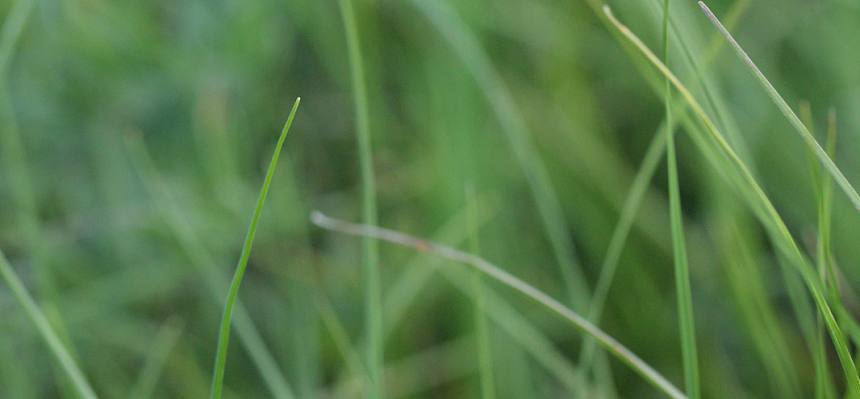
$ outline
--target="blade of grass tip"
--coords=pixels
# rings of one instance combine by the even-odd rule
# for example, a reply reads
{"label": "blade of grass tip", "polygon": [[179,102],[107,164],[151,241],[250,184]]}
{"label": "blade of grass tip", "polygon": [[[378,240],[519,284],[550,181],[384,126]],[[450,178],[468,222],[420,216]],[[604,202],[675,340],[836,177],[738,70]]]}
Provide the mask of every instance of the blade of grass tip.
{"label": "blade of grass tip", "polygon": [[292,124],[301,99],[297,98],[294,103],[276,145],[263,182],[246,236],[235,272],[229,288],[219,331],[218,346],[214,366],[211,393],[211,399],[219,399],[222,393],[224,376],[233,310],[250,255],[256,230],[269,189],[284,142]]}
{"label": "blade of grass tip", "polygon": [[[676,291],[686,392],[691,399],[696,399],[700,397],[698,362],[695,338],[695,327],[690,278],[683,223],[676,154],[671,110],[672,101],[670,80],[666,78],[665,83],[664,104],[666,117],[666,156],[668,175],[671,231],[673,246]],[[669,42],[670,0],[663,0],[663,62],[668,66],[669,58]]]}
{"label": "blade of grass tip", "polygon": [[[377,220],[375,181],[372,160],[372,150],[366,87],[358,30],[352,0],[340,0],[339,4],[346,36],[351,76],[360,168],[362,192],[362,216],[365,223],[376,224]],[[384,362],[382,305],[378,247],[376,242],[366,238],[363,243],[363,274],[365,285],[365,300],[366,358],[368,375],[367,398],[378,399],[382,397],[383,372]]]}
{"label": "blade of grass tip", "polygon": [[[670,80],[672,84],[687,102],[703,126],[712,145],[716,145],[723,160],[732,170],[730,182],[734,184],[747,201],[766,228],[773,242],[780,250],[782,254],[790,258],[792,264],[795,265],[825,321],[842,368],[850,394],[860,396],[860,379],[857,374],[857,369],[846,344],[845,338],[821,289],[821,285],[814,270],[798,247],[781,217],[746,165],[738,156],[722,135],[719,130],[690,92],[678,79],[629,28],[617,20],[609,7],[604,5],[604,13],[613,26],[661,73]],[[702,147],[707,157],[712,157],[712,150]]]}
{"label": "blade of grass tip", "polygon": [[[605,255],[589,308],[589,321],[598,324],[617,269],[619,265],[620,257],[628,236],[635,221],[637,213],[648,189],[649,183],[655,174],[664,153],[667,121],[664,121],[658,128],[642,159],[639,169],[630,187],[627,198],[622,206]],[[708,44],[700,70],[697,69],[697,75],[703,74],[708,69],[721,48],[722,41],[716,42],[720,35],[715,33]],[[593,340],[588,339],[580,353],[579,361],[583,374],[592,367],[595,347]],[[728,14],[727,26],[733,27],[743,14],[749,4],[749,0],[739,0],[734,3]],[[683,113],[687,103],[682,99],[678,99],[674,106],[675,112]],[[675,129],[679,122],[676,117],[670,128]]]}
{"label": "blade of grass tip", "polygon": [[148,355],[135,384],[127,397],[131,399],[141,399],[152,398],[160,376],[166,364],[172,350],[180,337],[182,329],[180,320],[168,319],[160,329],[155,338],[151,348],[149,350]]}
{"label": "blade of grass tip", "polygon": [[[472,286],[474,302],[474,317],[479,363],[478,361],[481,392],[481,397],[485,399],[491,399],[495,397],[494,377],[489,334],[486,315],[483,282],[479,272],[474,271],[472,277]],[[480,250],[478,212],[473,184],[467,184],[465,188],[465,194],[469,234],[469,251],[478,255]]]}
{"label": "blade of grass tip", "polygon": [[411,248],[470,266],[496,281],[517,291],[552,311],[586,334],[595,338],[601,346],[636,372],[651,384],[672,398],[687,398],[682,392],[658,372],[627,348],[586,319],[548,295],[484,259],[448,246],[428,241],[396,231],[371,225],[351,223],[329,217],[315,210],[311,215],[312,222],[319,227],[344,234],[362,237],[367,237]]}
{"label": "blade of grass tip", "polygon": [[77,393],[84,399],[93,399],[97,397],[90,384],[49,322],[9,263],[2,251],[0,251],[0,274],[11,290],[13,295],[22,307],[27,315],[35,325],[40,334],[68,376]]}
{"label": "blade of grass tip", "polygon": [[814,153],[821,163],[848,197],[856,209],[860,212],[860,196],[841,171],[835,164],[827,153],[819,144],[814,137],[787,103],[735,39],[703,1],[697,2],[707,17],[726,39],[734,49],[743,62],[747,65],[772,100],[797,132]]}
{"label": "blade of grass tip", "polygon": [[[223,294],[230,282],[213,267],[219,263],[203,244],[187,219],[184,211],[155,166],[140,136],[134,133],[126,135],[126,144],[133,167],[140,177],[145,188],[174,238],[208,289],[208,293],[218,302],[224,301]],[[264,383],[274,398],[289,399],[296,397],[269,349],[264,342],[260,333],[241,301],[237,299],[233,315],[233,326],[248,355],[258,370]]]}

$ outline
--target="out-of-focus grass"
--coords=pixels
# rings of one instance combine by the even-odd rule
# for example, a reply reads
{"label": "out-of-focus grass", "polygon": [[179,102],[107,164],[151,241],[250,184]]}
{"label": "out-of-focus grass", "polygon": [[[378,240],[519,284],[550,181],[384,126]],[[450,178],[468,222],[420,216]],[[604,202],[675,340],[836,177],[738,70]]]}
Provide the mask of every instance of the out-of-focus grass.
{"label": "out-of-focus grass", "polygon": [[[584,355],[584,336],[538,306],[486,278],[477,290],[471,275],[446,262],[386,245],[379,253],[380,348],[367,348],[361,244],[308,226],[310,208],[353,221],[362,220],[362,182],[356,145],[356,117],[346,31],[337,2],[304,0],[240,2],[137,2],[8,0],[0,6],[0,247],[57,337],[100,397],[201,397],[208,393],[223,301],[276,131],[296,95],[303,98],[302,111],[277,170],[234,317],[237,338],[229,351],[224,397],[268,397],[292,390],[297,397],[364,397],[367,349],[383,354],[380,387],[385,397],[480,397],[491,373],[494,397],[656,397],[655,388],[612,357]],[[366,129],[373,141],[372,163],[379,224],[466,249],[470,233],[477,230],[481,256],[589,318],[677,386],[684,384],[673,262],[668,183],[662,158],[665,140],[664,77],[603,17],[600,1],[352,1],[366,88]],[[825,397],[846,392],[845,349],[858,345],[859,218],[844,190],[860,182],[857,148],[860,56],[850,38],[860,36],[860,11],[847,1],[713,1],[707,3],[723,21],[736,15],[731,31],[785,102],[777,107],[744,63],[737,60],[694,2],[673,1],[667,30],[671,69],[701,108],[704,119],[675,91],[670,105],[675,133],[680,211],[688,256],[702,397]],[[0,397],[74,397],[77,390],[5,283],[0,288]],[[609,1],[619,18],[653,50],[662,48],[663,0]],[[825,121],[828,108],[838,111],[839,140],[828,150],[825,126],[798,125],[784,107],[809,100],[811,120]],[[478,229],[469,224],[462,187],[474,184]],[[817,314],[826,304],[834,316],[820,337]],[[812,136],[822,145],[812,163],[807,161]],[[491,371],[479,355],[477,341],[490,350]],[[724,137],[726,147],[712,140],[705,119]],[[831,345],[834,326],[845,336],[846,345]],[[483,308],[487,329],[481,333],[475,310]],[[829,195],[835,165],[843,176]],[[600,283],[603,264],[618,264]]]}

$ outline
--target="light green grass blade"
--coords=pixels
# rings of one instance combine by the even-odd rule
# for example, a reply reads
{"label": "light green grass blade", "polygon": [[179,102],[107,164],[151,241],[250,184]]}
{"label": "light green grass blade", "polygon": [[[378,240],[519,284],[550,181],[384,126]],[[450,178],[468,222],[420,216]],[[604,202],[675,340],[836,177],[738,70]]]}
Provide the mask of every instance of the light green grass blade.
{"label": "light green grass blade", "polygon": [[440,32],[463,63],[467,70],[473,77],[485,96],[510,146],[518,165],[525,175],[530,190],[560,270],[560,274],[571,298],[570,302],[575,309],[585,310],[589,299],[590,291],[573,245],[573,239],[564,223],[566,219],[546,169],[530,140],[528,126],[513,97],[499,73],[493,65],[489,56],[465,24],[448,5],[446,1],[432,0],[412,0],[412,2]]}
{"label": "light green grass blade", "polygon": [[[481,398],[486,399],[491,399],[495,397],[495,391],[493,369],[493,363],[491,353],[490,340],[487,319],[485,314],[486,310],[482,277],[479,272],[475,271],[472,277],[472,288],[473,294],[475,335],[477,343],[478,364],[481,390]],[[469,224],[469,244],[470,252],[480,254],[478,209],[473,185],[467,184],[465,191],[466,206]]]}
{"label": "light green grass blade", "polygon": [[[701,137],[693,137],[701,144],[706,157],[721,168],[717,169],[739,190],[766,228],[774,243],[785,257],[796,267],[823,317],[835,348],[847,382],[850,395],[860,395],[860,380],[841,330],[825,297],[822,292],[821,285],[816,273],[796,244],[783,220],[753,176],[749,169],[737,155],[690,92],[678,79],[648,48],[638,37],[616,19],[607,5],[604,9],[606,15],[619,32],[645,56],[663,75],[669,79],[674,87],[686,100],[704,127],[709,143],[701,143]],[[715,150],[706,145],[716,146]]]}
{"label": "light green grass blade", "polygon": [[825,150],[821,147],[812,134],[774,87],[730,33],[703,1],[699,1],[700,6],[709,19],[736,51],[741,60],[748,66],[767,93],[793,127],[813,152],[823,166],[836,182],[847,196],[856,209],[860,212],[860,196],[841,171],[835,164]]}
{"label": "light green grass blade", "polygon": [[319,212],[314,212],[311,217],[314,224],[325,229],[361,237],[369,237],[418,250],[471,266],[494,280],[519,292],[554,312],[583,332],[596,338],[599,344],[654,386],[672,398],[686,398],[686,396],[658,372],[623,345],[581,316],[543,292],[480,257],[466,253],[444,245],[430,242],[392,230],[365,224],[359,225],[331,218]]}
{"label": "light green grass blade", "polygon": [[324,326],[328,331],[331,338],[336,348],[342,357],[347,367],[347,377],[352,377],[357,378],[366,372],[362,363],[359,352],[355,350],[354,346],[350,341],[347,329],[343,325],[329,300],[320,292],[315,302],[317,308],[322,322]]}
{"label": "light green grass blade", "polygon": [[71,381],[78,394],[85,399],[93,399],[97,397],[88,381],[51,325],[9,263],[2,251],[0,251],[0,273],[12,292],[13,295],[22,307],[27,315],[35,325],[40,334],[59,363]]}
{"label": "light green grass blade", "polygon": [[[369,119],[368,101],[359,36],[353,4],[353,0],[339,0],[339,5],[345,30],[351,76],[360,168],[362,196],[362,217],[365,223],[377,224],[377,216],[376,193]],[[381,280],[379,266],[378,244],[373,240],[365,239],[363,243],[363,271],[365,288],[365,316],[366,356],[368,384],[366,393],[368,398],[378,399],[383,397],[382,387],[384,360]]]}
{"label": "light green grass blade", "polygon": [[[815,399],[827,399],[833,397],[832,389],[833,385],[827,365],[827,350],[825,338],[825,330],[820,315],[816,316],[814,328],[813,358],[815,373]],[[816,266],[822,284],[827,291],[828,299],[836,306],[837,297],[830,295],[826,274],[826,261],[822,259],[822,242],[827,239],[822,228],[823,219],[822,215],[823,193],[825,186],[829,186],[830,180],[826,175],[821,174],[821,169],[815,158],[814,154],[810,152],[811,170],[816,198],[818,215],[819,219],[818,224],[819,229],[816,244]],[[810,104],[804,101],[800,106],[800,118],[809,131],[814,135],[816,130]]]}
{"label": "light green grass blade", "polygon": [[159,378],[163,371],[172,350],[179,339],[181,334],[182,328],[178,321],[174,320],[167,320],[156,335],[145,362],[141,370],[136,382],[128,395],[128,399],[141,399],[152,398],[156,388]]}
{"label": "light green grass blade", "polygon": [[214,364],[211,394],[211,399],[218,399],[222,397],[223,381],[225,371],[231,324],[233,311],[244,274],[246,270],[256,231],[262,211],[284,142],[290,129],[301,99],[297,98],[293,106],[276,145],[263,182],[246,236],[235,272],[228,293],[219,331],[218,346]]}
{"label": "light green grass blade", "polygon": [[[639,169],[632,182],[626,199],[619,212],[619,217],[612,234],[604,258],[589,309],[589,320],[598,325],[617,270],[622,252],[650,183],[664,154],[668,121],[664,120],[657,130],[642,159]],[[707,47],[701,69],[696,68],[696,75],[701,76],[712,63],[723,43],[715,33]],[[584,371],[590,369],[593,362],[595,347],[593,340],[588,339],[580,355],[579,362]],[[749,0],[739,0],[733,4],[732,8],[729,12],[730,17],[727,26],[733,26],[747,8]],[[686,104],[683,99],[675,99],[673,107],[675,113],[682,113],[686,108]],[[670,129],[674,130],[679,122],[676,117],[672,119]],[[704,91],[708,89],[704,80],[700,79]],[[678,38],[683,44],[683,36]]]}
{"label": "light green grass blade", "polygon": [[[575,367],[555,345],[551,339],[539,330],[513,306],[491,288],[485,285],[483,292],[485,301],[487,316],[492,322],[493,326],[498,328],[506,334],[551,375],[557,379],[572,396],[583,391],[588,392],[590,387],[587,382],[581,382],[576,380],[577,372]],[[457,268],[442,267],[438,269],[444,278],[455,287],[465,294],[471,296],[474,301],[474,291],[468,278],[471,270],[461,270]]]}
{"label": "light green grass blade", "polygon": [[[668,77],[665,82],[664,104],[666,116],[666,154],[668,177],[671,228],[673,247],[676,291],[686,392],[691,399],[698,399],[700,395],[698,363],[698,359],[695,338],[695,325],[689,269],[684,232],[674,134],[672,127],[672,105],[671,86]],[[670,0],[663,0],[663,62],[668,65],[669,61],[669,42]]]}

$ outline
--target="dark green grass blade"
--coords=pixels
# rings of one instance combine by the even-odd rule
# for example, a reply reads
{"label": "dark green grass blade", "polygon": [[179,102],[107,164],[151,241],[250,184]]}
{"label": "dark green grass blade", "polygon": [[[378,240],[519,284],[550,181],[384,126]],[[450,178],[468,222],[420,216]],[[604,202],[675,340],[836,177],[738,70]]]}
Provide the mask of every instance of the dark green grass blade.
{"label": "dark green grass blade", "polygon": [[246,270],[257,227],[261,214],[285,139],[290,129],[301,99],[297,98],[282,131],[275,148],[264,179],[248,229],[241,253],[228,293],[220,326],[217,351],[214,366],[211,393],[211,398],[216,399],[221,398],[226,363],[233,309],[236,302],[243,277]]}

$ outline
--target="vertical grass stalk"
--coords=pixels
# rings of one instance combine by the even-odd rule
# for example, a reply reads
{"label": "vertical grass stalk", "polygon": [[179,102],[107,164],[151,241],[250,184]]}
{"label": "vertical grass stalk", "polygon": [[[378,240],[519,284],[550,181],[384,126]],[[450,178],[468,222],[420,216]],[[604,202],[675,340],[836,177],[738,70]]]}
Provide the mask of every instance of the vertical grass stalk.
{"label": "vertical grass stalk", "polygon": [[[700,395],[697,354],[695,339],[695,326],[690,283],[689,268],[686,250],[677,165],[671,110],[671,84],[667,77],[665,83],[664,103],[666,116],[666,153],[668,176],[671,228],[673,247],[677,298],[678,304],[679,321],[686,392],[691,399],[698,399]],[[663,62],[668,66],[669,46],[669,0],[663,0],[663,29],[662,33],[663,49]]]}
{"label": "vertical grass stalk", "polygon": [[[480,272],[472,271],[472,286],[474,302],[475,333],[477,344],[479,372],[481,391],[481,398],[486,399],[495,399],[495,392],[492,359],[484,293],[483,281]],[[469,233],[469,247],[471,253],[478,254],[480,250],[478,212],[473,184],[467,184],[465,194]]]}
{"label": "vertical grass stalk", "polygon": [[220,326],[217,351],[214,366],[211,393],[211,399],[221,399],[223,384],[233,311],[244,274],[246,270],[255,235],[262,211],[285,139],[290,129],[300,102],[300,98],[296,98],[276,145],[266,173],[246,235],[238,263],[232,280],[229,289]]}
{"label": "vertical grass stalk", "polygon": [[608,6],[604,6],[605,15],[617,30],[662,74],[670,80],[672,84],[688,103],[697,118],[705,129],[706,137],[693,136],[709,161],[719,168],[723,175],[740,193],[766,229],[771,240],[783,256],[787,258],[800,274],[825,322],[843,371],[850,396],[860,396],[860,381],[843,333],[823,292],[817,273],[800,250],[782,218],[747,166],[727,142],[719,130],[689,90],[631,30],[616,19]]}
{"label": "vertical grass stalk", "polygon": [[[357,134],[362,190],[362,218],[365,223],[377,225],[375,181],[372,163],[372,151],[366,86],[358,31],[352,0],[340,0],[339,4],[345,30],[349,59]],[[365,311],[366,359],[368,375],[367,398],[377,399],[382,397],[383,362],[382,317],[382,308],[378,245],[373,239],[365,238],[363,242],[363,271],[365,286]]]}

